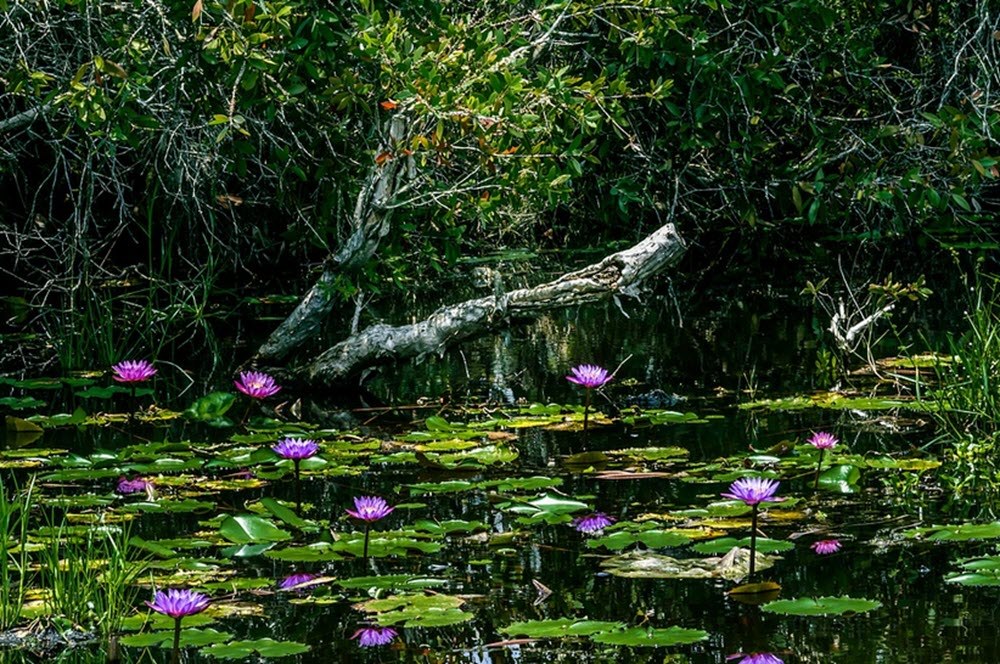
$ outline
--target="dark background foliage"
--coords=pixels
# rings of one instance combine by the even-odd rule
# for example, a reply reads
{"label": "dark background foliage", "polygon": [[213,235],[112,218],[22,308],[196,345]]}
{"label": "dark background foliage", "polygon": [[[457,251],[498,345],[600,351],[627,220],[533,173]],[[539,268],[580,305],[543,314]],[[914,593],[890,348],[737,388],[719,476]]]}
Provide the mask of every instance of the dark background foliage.
{"label": "dark background foliage", "polygon": [[[213,314],[210,293],[229,286],[269,288],[303,280],[351,233],[361,197],[381,170],[393,165],[389,231],[365,269],[337,284],[336,298],[381,291],[440,273],[459,259],[506,247],[563,248],[630,242],[673,219],[707,261],[719,246],[779,245],[789,252],[826,238],[980,241],[990,236],[998,173],[995,99],[1000,21],[984,3],[839,0],[559,2],[354,2],[154,0],[122,2],[0,1],[0,224],[0,265],[29,313],[22,315],[56,333],[79,335],[80,319],[116,318],[141,331],[202,323]],[[62,363],[75,366],[96,349],[106,362],[134,345],[149,347],[176,333],[140,333],[125,345],[96,330]]]}

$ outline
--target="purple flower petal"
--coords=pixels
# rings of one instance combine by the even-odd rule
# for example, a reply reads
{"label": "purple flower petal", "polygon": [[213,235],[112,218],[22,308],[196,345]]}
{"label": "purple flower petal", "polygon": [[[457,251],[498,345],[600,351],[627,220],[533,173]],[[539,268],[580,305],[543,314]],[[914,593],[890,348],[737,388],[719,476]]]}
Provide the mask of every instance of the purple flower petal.
{"label": "purple flower petal", "polygon": [[587,534],[593,534],[601,531],[606,527],[614,523],[616,519],[601,512],[594,512],[594,513],[574,519],[572,523],[573,527],[579,532]]}
{"label": "purple flower petal", "polygon": [[262,399],[271,396],[280,391],[281,387],[276,385],[274,379],[270,375],[258,372],[241,372],[239,380],[234,381],[236,388],[243,393],[253,398]]}
{"label": "purple flower petal", "polygon": [[114,374],[113,379],[118,382],[123,382],[128,383],[145,381],[158,372],[151,363],[145,360],[138,360],[136,361],[123,361],[111,367]]}
{"label": "purple flower petal", "polygon": [[783,660],[771,653],[755,653],[751,654],[737,653],[726,658],[727,661],[739,658],[743,658],[736,664],[784,664]]}
{"label": "purple flower petal", "polygon": [[837,552],[841,549],[842,545],[840,541],[836,539],[832,539],[828,540],[821,540],[813,543],[810,547],[816,554],[825,555]]}
{"label": "purple flower petal", "polygon": [[145,492],[152,487],[152,482],[137,477],[133,480],[129,480],[123,476],[119,478],[119,480],[114,492],[123,495],[128,495],[138,493]]}
{"label": "purple flower petal", "polygon": [[731,485],[728,493],[721,493],[723,497],[739,500],[750,506],[756,505],[762,502],[782,502],[784,498],[775,497],[774,495],[780,483],[778,481],[757,477],[748,477],[738,479]]}
{"label": "purple flower petal", "polygon": [[346,510],[348,514],[360,520],[368,522],[373,522],[382,519],[395,509],[388,506],[385,500],[380,497],[354,497],[355,510]]}
{"label": "purple flower petal", "polygon": [[836,446],[839,441],[834,435],[827,432],[816,432],[807,442],[820,450],[831,449]]}
{"label": "purple flower petal", "polygon": [[300,573],[287,576],[279,583],[279,589],[288,589],[313,580],[318,577],[314,575],[306,573]]}
{"label": "purple flower petal", "polygon": [[156,612],[176,618],[182,617],[199,613],[209,606],[211,601],[209,597],[201,593],[186,589],[169,589],[165,591],[155,591],[153,602],[145,602],[148,606]]}
{"label": "purple flower petal", "polygon": [[387,627],[364,627],[357,630],[351,638],[353,639],[358,638],[360,647],[381,646],[390,643],[398,634],[393,628]]}
{"label": "purple flower petal", "polygon": [[272,447],[273,452],[286,459],[299,460],[309,458],[315,455],[319,451],[319,446],[315,441],[308,439],[301,439],[285,438]]}
{"label": "purple flower petal", "polygon": [[611,377],[605,369],[596,365],[580,365],[571,369],[571,376],[566,376],[566,379],[572,382],[583,386],[589,388],[599,387],[610,381]]}

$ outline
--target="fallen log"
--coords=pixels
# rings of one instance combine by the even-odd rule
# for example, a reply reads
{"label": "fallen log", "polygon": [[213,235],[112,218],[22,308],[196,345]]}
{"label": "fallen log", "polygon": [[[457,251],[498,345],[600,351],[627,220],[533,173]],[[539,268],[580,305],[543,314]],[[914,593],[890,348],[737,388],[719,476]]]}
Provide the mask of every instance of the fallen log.
{"label": "fallen log", "polygon": [[440,308],[423,321],[403,326],[374,325],[334,345],[297,372],[304,381],[313,385],[342,384],[358,376],[363,369],[376,365],[413,357],[421,358],[433,353],[440,354],[455,344],[517,322],[525,322],[545,311],[599,301],[615,295],[638,295],[638,288],[645,280],[679,260],[686,246],[672,223],[668,223],[629,249],[613,254],[596,263],[541,285],[474,299]]}

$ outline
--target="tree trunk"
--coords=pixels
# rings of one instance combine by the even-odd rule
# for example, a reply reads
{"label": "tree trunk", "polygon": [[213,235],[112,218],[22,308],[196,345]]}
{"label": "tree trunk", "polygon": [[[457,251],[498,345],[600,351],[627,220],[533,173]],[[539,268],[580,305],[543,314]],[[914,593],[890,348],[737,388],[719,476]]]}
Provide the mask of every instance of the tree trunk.
{"label": "tree trunk", "polygon": [[536,287],[516,290],[509,293],[478,298],[440,308],[421,322],[397,327],[381,324],[372,326],[328,349],[300,371],[304,380],[313,385],[343,384],[366,367],[412,357],[419,358],[431,353],[443,353],[449,346],[517,322],[529,320],[544,311],[599,301],[618,294],[636,295],[643,281],[679,260],[686,246],[672,223],[668,223],[631,248],[609,256],[599,262]]}
{"label": "tree trunk", "polygon": [[[269,337],[257,352],[252,362],[274,363],[283,359],[318,333],[322,324],[337,303],[334,294],[338,278],[356,274],[374,254],[380,241],[389,231],[390,206],[407,171],[408,161],[400,158],[387,160],[374,166],[357,198],[351,225],[352,233],[336,253],[327,259],[321,276],[293,311]],[[403,141],[407,128],[404,118],[396,116],[389,123],[385,151]]]}

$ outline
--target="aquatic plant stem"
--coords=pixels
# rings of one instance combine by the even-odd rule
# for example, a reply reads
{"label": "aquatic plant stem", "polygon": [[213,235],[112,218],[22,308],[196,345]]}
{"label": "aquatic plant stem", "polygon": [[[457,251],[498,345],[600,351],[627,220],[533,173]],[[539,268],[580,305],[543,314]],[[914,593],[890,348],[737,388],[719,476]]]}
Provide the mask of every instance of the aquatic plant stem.
{"label": "aquatic plant stem", "polygon": [[295,488],[296,514],[301,517],[302,516],[301,501],[300,478],[300,459],[293,459],[295,478],[294,477]]}
{"label": "aquatic plant stem", "polygon": [[814,481],[814,491],[818,490],[818,482],[821,470],[823,460],[825,453],[825,449],[819,449],[820,453],[815,476]]}
{"label": "aquatic plant stem", "polygon": [[591,388],[587,386],[586,391],[585,401],[584,424],[584,432],[586,432],[588,428],[588,421],[589,409],[591,398]]}
{"label": "aquatic plant stem", "polygon": [[179,645],[181,628],[181,616],[177,616],[175,619],[175,626],[174,633],[173,650],[171,664],[179,664],[179,655],[180,649]]}
{"label": "aquatic plant stem", "polygon": [[748,582],[752,582],[755,571],[756,553],[756,541],[758,518],[758,505],[754,504],[752,507],[752,523],[750,549],[750,557]]}
{"label": "aquatic plant stem", "polygon": [[252,399],[249,401],[243,417],[240,424],[241,429],[246,429],[246,424],[248,420],[251,408],[253,403]]}
{"label": "aquatic plant stem", "polygon": [[131,406],[129,414],[129,429],[130,435],[133,441],[136,441],[135,420],[135,413],[138,407],[136,392],[136,387],[135,383],[132,383],[131,388],[131,399],[130,404]]}
{"label": "aquatic plant stem", "polygon": [[370,523],[366,522],[365,525],[365,532],[363,554],[363,560],[365,565],[367,564],[368,554],[369,541],[370,529]]}

